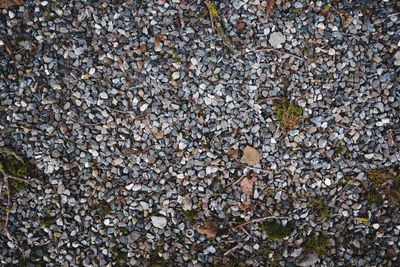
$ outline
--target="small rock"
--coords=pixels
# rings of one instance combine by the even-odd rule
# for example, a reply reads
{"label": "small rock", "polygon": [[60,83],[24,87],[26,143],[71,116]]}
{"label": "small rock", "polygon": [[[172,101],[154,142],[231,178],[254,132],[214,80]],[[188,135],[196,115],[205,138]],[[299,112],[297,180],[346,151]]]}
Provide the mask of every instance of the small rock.
{"label": "small rock", "polygon": [[152,216],[151,218],[153,226],[159,228],[159,229],[163,229],[167,224],[167,219],[165,217],[159,216]]}
{"label": "small rock", "polygon": [[306,253],[301,255],[295,262],[296,265],[301,266],[310,266],[316,263],[318,260],[319,259],[316,253],[314,252],[310,253]]}
{"label": "small rock", "polygon": [[108,99],[108,94],[105,92],[101,92],[103,93],[99,93],[101,94],[99,95],[101,99]]}
{"label": "small rock", "polygon": [[271,45],[275,48],[279,48],[277,47],[281,45],[281,44],[285,42],[285,36],[280,32],[273,32],[270,36],[269,41]]}

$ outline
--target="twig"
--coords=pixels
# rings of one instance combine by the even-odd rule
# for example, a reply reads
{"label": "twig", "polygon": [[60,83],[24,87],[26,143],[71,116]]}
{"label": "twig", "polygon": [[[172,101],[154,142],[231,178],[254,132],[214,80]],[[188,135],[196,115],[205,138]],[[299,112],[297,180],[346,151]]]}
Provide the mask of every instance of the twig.
{"label": "twig", "polygon": [[343,196],[345,192],[344,190],[351,184],[351,181],[347,182],[345,186],[338,192],[339,197],[336,196],[331,200],[331,204],[335,203],[336,201],[341,199]]}
{"label": "twig", "polygon": [[351,130],[349,129],[351,128],[343,124],[336,122],[335,121],[336,126],[337,124],[338,126],[343,128],[347,130]]}
{"label": "twig", "polygon": [[232,252],[233,251],[237,249],[242,247],[243,245],[244,244],[240,243],[239,244],[233,247],[224,253],[224,256],[226,256]]}
{"label": "twig", "polygon": [[[271,172],[268,170],[263,169],[249,166],[244,167],[246,168],[258,171],[265,172],[263,173],[267,174]],[[257,175],[262,175],[260,174],[259,174]]]}
{"label": "twig", "polygon": [[239,98],[251,108],[259,115],[261,114],[261,111],[257,109],[246,101],[246,100],[239,95]]}
{"label": "twig", "polygon": [[389,14],[388,17],[395,16],[400,14],[400,12],[396,12],[398,13]]}
{"label": "twig", "polygon": [[245,234],[246,234],[252,239],[256,238],[255,237],[251,235],[250,236],[250,232],[249,234],[245,228],[241,228],[241,230],[245,232]]}
{"label": "twig", "polygon": [[104,107],[110,111],[113,111],[125,114],[129,114],[134,112],[132,111],[124,111],[111,108],[107,106]]}
{"label": "twig", "polygon": [[276,97],[263,98],[257,101],[257,104],[260,104],[266,102],[276,100],[280,100],[285,98],[283,97],[276,96]]}
{"label": "twig", "polygon": [[232,186],[238,183],[244,178],[248,175],[246,174],[242,176],[240,178],[234,182],[227,185],[226,186],[226,187],[231,186]]}
{"label": "twig", "polygon": [[29,177],[30,180],[25,179],[11,175],[8,174],[8,178],[21,181],[26,183],[28,184],[32,184],[33,180],[34,181],[38,183],[42,183],[39,180]]}
{"label": "twig", "polygon": [[3,230],[5,233],[8,230],[9,214],[11,211],[11,203],[10,190],[8,182],[8,177],[6,173],[2,170],[1,169],[1,173],[3,176],[4,182],[7,193],[8,200],[6,208],[6,219]]}
{"label": "twig", "polygon": [[209,14],[212,25],[214,27],[214,22],[215,24],[216,30],[219,35],[221,38],[224,44],[232,54],[237,54],[238,52],[234,47],[230,40],[229,39],[226,35],[222,27],[221,20],[218,11],[215,6],[215,4],[209,1],[204,1],[204,2],[206,6],[209,11]]}
{"label": "twig", "polygon": [[249,221],[236,226],[230,227],[229,229],[231,230],[239,228],[254,222],[258,222],[263,221],[269,219],[288,219],[288,217],[286,216],[276,217],[278,216],[265,216],[267,217],[257,218],[253,219]]}
{"label": "twig", "polygon": [[251,53],[262,52],[262,51],[269,52],[275,52],[288,55],[300,60],[305,61],[305,59],[301,57],[295,55],[285,51],[277,50],[279,49],[269,48],[261,48],[263,49],[259,49],[252,51],[247,52],[247,54]]}

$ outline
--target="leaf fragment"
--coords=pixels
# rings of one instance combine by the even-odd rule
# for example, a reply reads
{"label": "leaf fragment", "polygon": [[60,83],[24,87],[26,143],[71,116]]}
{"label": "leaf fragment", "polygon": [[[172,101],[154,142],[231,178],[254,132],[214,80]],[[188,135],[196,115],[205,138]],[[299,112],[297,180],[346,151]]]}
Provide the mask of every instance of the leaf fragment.
{"label": "leaf fragment", "polygon": [[123,62],[120,56],[117,56],[117,60],[119,65],[120,70],[123,72],[125,72],[125,68],[123,64]]}
{"label": "leaf fragment", "polygon": [[211,220],[205,220],[204,225],[205,226],[200,227],[197,229],[198,233],[202,234],[206,234],[207,236],[207,238],[212,238],[216,236],[218,231],[218,225],[215,221]]}
{"label": "leaf fragment", "polygon": [[275,1],[276,0],[268,0],[268,3],[265,9],[267,15],[268,14],[273,14],[272,8],[274,7]]}
{"label": "leaf fragment", "polygon": [[252,176],[252,177],[250,180],[249,177],[245,177],[245,178],[241,180],[240,185],[242,192],[248,195],[252,195],[253,193],[253,186],[255,181],[256,183],[257,179],[256,177]]}
{"label": "leaf fragment", "polygon": [[6,8],[19,5],[23,5],[24,3],[24,1],[22,0],[0,0],[0,8]]}
{"label": "leaf fragment", "polygon": [[254,148],[250,146],[246,146],[246,147],[243,151],[244,154],[243,155],[241,159],[244,162],[248,164],[258,164],[260,160],[260,156],[258,151]]}
{"label": "leaf fragment", "polygon": [[161,41],[165,39],[163,37],[162,35],[157,33],[156,35],[155,33],[155,50],[157,50]]}

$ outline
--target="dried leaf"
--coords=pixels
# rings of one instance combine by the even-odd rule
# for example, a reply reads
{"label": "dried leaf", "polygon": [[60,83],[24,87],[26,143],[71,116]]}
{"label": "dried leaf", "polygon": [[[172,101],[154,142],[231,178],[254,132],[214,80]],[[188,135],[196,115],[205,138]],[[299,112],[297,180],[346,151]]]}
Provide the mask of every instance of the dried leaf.
{"label": "dried leaf", "polygon": [[6,8],[18,5],[23,5],[24,3],[24,1],[22,0],[0,0],[0,8]]}
{"label": "dried leaf", "polygon": [[5,48],[7,52],[9,57],[12,57],[13,55],[13,51],[9,44],[7,43],[6,42]]}
{"label": "dried leaf", "polygon": [[124,72],[125,72],[125,67],[124,67],[122,59],[121,60],[120,56],[117,56],[117,60],[119,65],[120,70]]}
{"label": "dried leaf", "polygon": [[246,202],[242,202],[240,205],[240,209],[244,211],[246,211],[250,209],[252,209],[253,204],[251,203],[253,202],[248,201]]}
{"label": "dried leaf", "polygon": [[268,14],[273,14],[272,8],[274,7],[275,1],[276,0],[268,0],[268,3],[265,9],[267,15]]}
{"label": "dried leaf", "polygon": [[236,29],[239,31],[241,31],[245,29],[246,27],[246,23],[244,22],[240,22],[242,23],[239,23],[236,25]]}
{"label": "dried leaf", "polygon": [[253,193],[253,185],[257,180],[257,178],[253,176],[252,180],[247,177],[241,180],[240,184],[242,192],[248,195],[252,195]]}
{"label": "dried leaf", "polygon": [[232,149],[228,151],[227,154],[229,156],[232,158],[236,158],[239,150],[237,149]]}
{"label": "dried leaf", "polygon": [[155,34],[155,49],[158,49],[160,42],[161,41],[163,40],[163,36],[160,34]]}
{"label": "dried leaf", "polygon": [[182,25],[180,19],[178,18],[174,20],[175,24],[177,28],[181,28]]}
{"label": "dried leaf", "polygon": [[391,146],[393,145],[393,140],[392,136],[389,136],[388,141],[388,145]]}
{"label": "dried leaf", "polygon": [[200,227],[197,229],[198,233],[202,234],[206,234],[207,236],[207,238],[212,238],[216,236],[217,234],[218,229],[218,225],[215,221],[211,220],[207,220],[204,222],[204,226]]}
{"label": "dried leaf", "polygon": [[248,146],[243,151],[244,153],[241,159],[244,162],[248,164],[258,164],[260,160],[260,156],[258,151],[255,148]]}

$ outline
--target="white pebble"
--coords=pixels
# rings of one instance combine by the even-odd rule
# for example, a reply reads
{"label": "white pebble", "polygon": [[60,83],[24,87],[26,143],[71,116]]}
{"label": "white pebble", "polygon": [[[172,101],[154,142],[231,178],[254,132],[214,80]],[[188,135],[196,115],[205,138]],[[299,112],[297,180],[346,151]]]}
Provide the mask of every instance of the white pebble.
{"label": "white pebble", "polygon": [[326,186],[330,186],[331,184],[331,180],[328,178],[326,178],[324,182]]}
{"label": "white pebble", "polygon": [[103,93],[99,93],[101,94],[99,95],[101,99],[108,99],[108,94],[105,92],[101,92]]}

